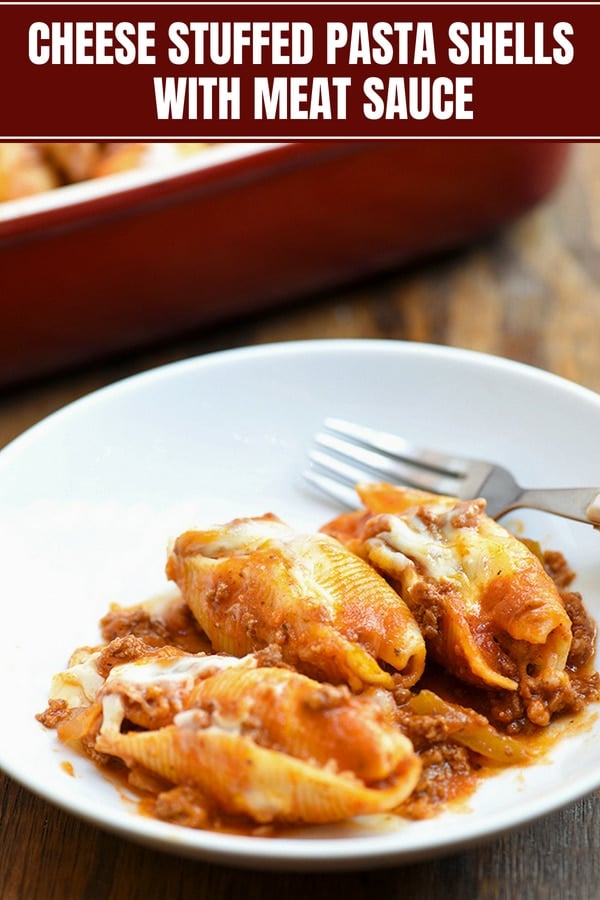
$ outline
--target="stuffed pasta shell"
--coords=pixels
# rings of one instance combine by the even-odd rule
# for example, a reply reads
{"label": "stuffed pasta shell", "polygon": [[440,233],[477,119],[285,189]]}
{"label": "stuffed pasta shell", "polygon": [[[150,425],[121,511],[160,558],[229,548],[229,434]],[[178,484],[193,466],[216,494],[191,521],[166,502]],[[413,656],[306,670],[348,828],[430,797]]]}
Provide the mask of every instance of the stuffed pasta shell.
{"label": "stuffed pasta shell", "polygon": [[241,518],[205,531],[187,531],[176,540],[168,557],[167,574],[176,583],[214,649],[239,656],[270,645],[277,645],[285,662],[310,675],[336,683],[347,683],[355,692],[370,684],[390,688],[399,680],[407,687],[417,682],[423,672],[426,647],[416,621],[404,602],[376,571],[330,536],[296,531],[271,514],[255,518]]}
{"label": "stuffed pasta shell", "polygon": [[520,692],[529,718],[537,724],[547,724],[557,697],[569,685],[565,668],[572,640],[571,623],[555,584],[533,552],[485,513],[485,500],[466,501],[383,484],[363,484],[356,488],[367,509],[341,516],[324,527],[325,532],[338,538],[382,573],[395,588],[417,618],[431,655],[461,680],[488,688]]}
{"label": "stuffed pasta shell", "polygon": [[[187,802],[225,814],[247,817],[257,823],[328,823],[354,816],[391,810],[410,796],[422,768],[410,741],[395,724],[392,708],[375,695],[354,696],[347,687],[323,684],[285,668],[261,666],[253,655],[242,659],[177,653],[169,656],[143,658],[113,666],[81,713],[72,712],[74,719],[94,723],[87,741],[90,756],[123,761],[134,784],[151,784],[160,796],[159,807],[167,818],[178,791],[188,790]],[[80,667],[63,684],[83,677]],[[98,672],[97,656],[88,660]]]}

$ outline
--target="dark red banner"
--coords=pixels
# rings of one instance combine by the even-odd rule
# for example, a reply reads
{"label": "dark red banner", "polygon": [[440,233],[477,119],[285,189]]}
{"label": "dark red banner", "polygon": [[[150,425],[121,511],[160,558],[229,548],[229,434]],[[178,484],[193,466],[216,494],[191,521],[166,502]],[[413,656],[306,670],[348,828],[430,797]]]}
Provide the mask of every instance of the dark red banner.
{"label": "dark red banner", "polygon": [[600,138],[600,125],[593,96],[597,68],[600,4],[403,4],[399,3],[155,4],[9,4],[0,4],[0,61],[3,82],[0,139],[243,139],[296,140],[315,138],[488,137],[590,139]]}

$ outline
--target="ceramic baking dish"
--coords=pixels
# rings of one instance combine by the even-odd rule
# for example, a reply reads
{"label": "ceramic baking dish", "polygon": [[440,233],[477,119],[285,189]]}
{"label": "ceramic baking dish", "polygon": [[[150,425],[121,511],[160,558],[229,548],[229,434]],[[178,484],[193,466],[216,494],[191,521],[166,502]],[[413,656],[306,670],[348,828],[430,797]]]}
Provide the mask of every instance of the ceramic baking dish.
{"label": "ceramic baking dish", "polygon": [[54,190],[38,196],[0,204],[0,268],[2,323],[0,334],[0,384],[11,383],[202,328],[387,270],[485,234],[531,206],[556,185],[568,153],[568,144],[520,141],[432,141],[373,142],[327,141],[280,144],[225,144],[165,167],[128,172]]}

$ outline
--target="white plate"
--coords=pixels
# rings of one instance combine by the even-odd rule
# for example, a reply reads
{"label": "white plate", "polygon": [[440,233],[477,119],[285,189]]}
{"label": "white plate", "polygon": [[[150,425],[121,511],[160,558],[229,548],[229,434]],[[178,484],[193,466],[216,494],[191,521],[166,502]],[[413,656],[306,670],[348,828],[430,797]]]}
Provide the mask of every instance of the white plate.
{"label": "white plate", "polygon": [[[167,539],[184,528],[272,510],[296,526],[316,528],[336,512],[336,507],[315,493],[300,477],[311,436],[326,415],[336,415],[397,431],[416,441],[503,461],[525,485],[600,485],[600,397],[533,368],[470,352],[426,345],[364,340],[300,342],[229,351],[175,364],[127,380],[70,405],[18,438],[0,454],[0,559],[3,582],[3,619],[0,676],[3,729],[0,766],[27,787],[74,814],[137,841],[183,855],[260,868],[346,869],[412,861],[478,842],[558,808],[600,786],[600,722],[557,745],[549,763],[501,774],[483,784],[463,811],[416,823],[389,818],[309,831],[281,839],[222,835],[178,827],[145,817],[86,761],[71,755],[33,716],[45,707],[51,675],[64,666],[71,649],[98,638],[97,622],[112,600],[131,605],[165,589],[164,562]],[[578,573],[577,583],[591,612],[600,619],[600,534],[587,526],[540,514],[524,513],[517,518],[528,535],[564,552]],[[74,777],[63,764],[67,758],[74,765]]]}

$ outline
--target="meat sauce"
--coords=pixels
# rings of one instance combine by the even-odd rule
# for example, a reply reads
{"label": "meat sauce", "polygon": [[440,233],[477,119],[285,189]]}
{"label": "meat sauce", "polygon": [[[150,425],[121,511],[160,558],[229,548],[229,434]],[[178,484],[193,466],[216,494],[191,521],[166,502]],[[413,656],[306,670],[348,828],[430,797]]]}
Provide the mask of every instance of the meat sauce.
{"label": "meat sauce", "polygon": [[[412,690],[400,686],[393,692],[398,726],[411,741],[422,762],[422,774],[410,797],[396,811],[402,818],[427,819],[449,807],[460,808],[482,780],[513,764],[526,765],[539,759],[563,734],[588,726],[592,717],[578,716],[590,702],[600,699],[600,680],[593,668],[596,629],[578,593],[568,590],[574,576],[561,553],[543,554],[544,566],[555,581],[572,625],[573,639],[567,667],[568,680],[557,689],[548,685],[548,696],[540,698],[556,721],[549,727],[537,727],[526,713],[522,695],[506,690],[488,690],[461,682],[430,660],[419,683]],[[245,834],[276,835],[284,833],[284,826],[259,825],[242,817],[223,815],[198,789],[185,785],[173,786],[139,767],[129,770],[119,761],[95,753],[93,745],[100,721],[90,723],[89,716],[98,715],[97,711],[73,717],[64,701],[50,701],[48,709],[37,718],[49,728],[57,728],[62,741],[77,743],[78,733],[86,733],[81,750],[107,771],[111,777],[139,795],[139,812],[184,826]],[[128,609],[115,607],[104,616],[100,624],[104,644],[97,664],[99,673],[105,678],[113,666],[149,656],[169,654],[173,647],[191,654],[212,649],[183,600],[176,599],[162,605],[157,615],[146,604]],[[277,648],[261,650],[263,665],[283,665]],[[425,633],[435,630],[434,611],[421,625]]]}

